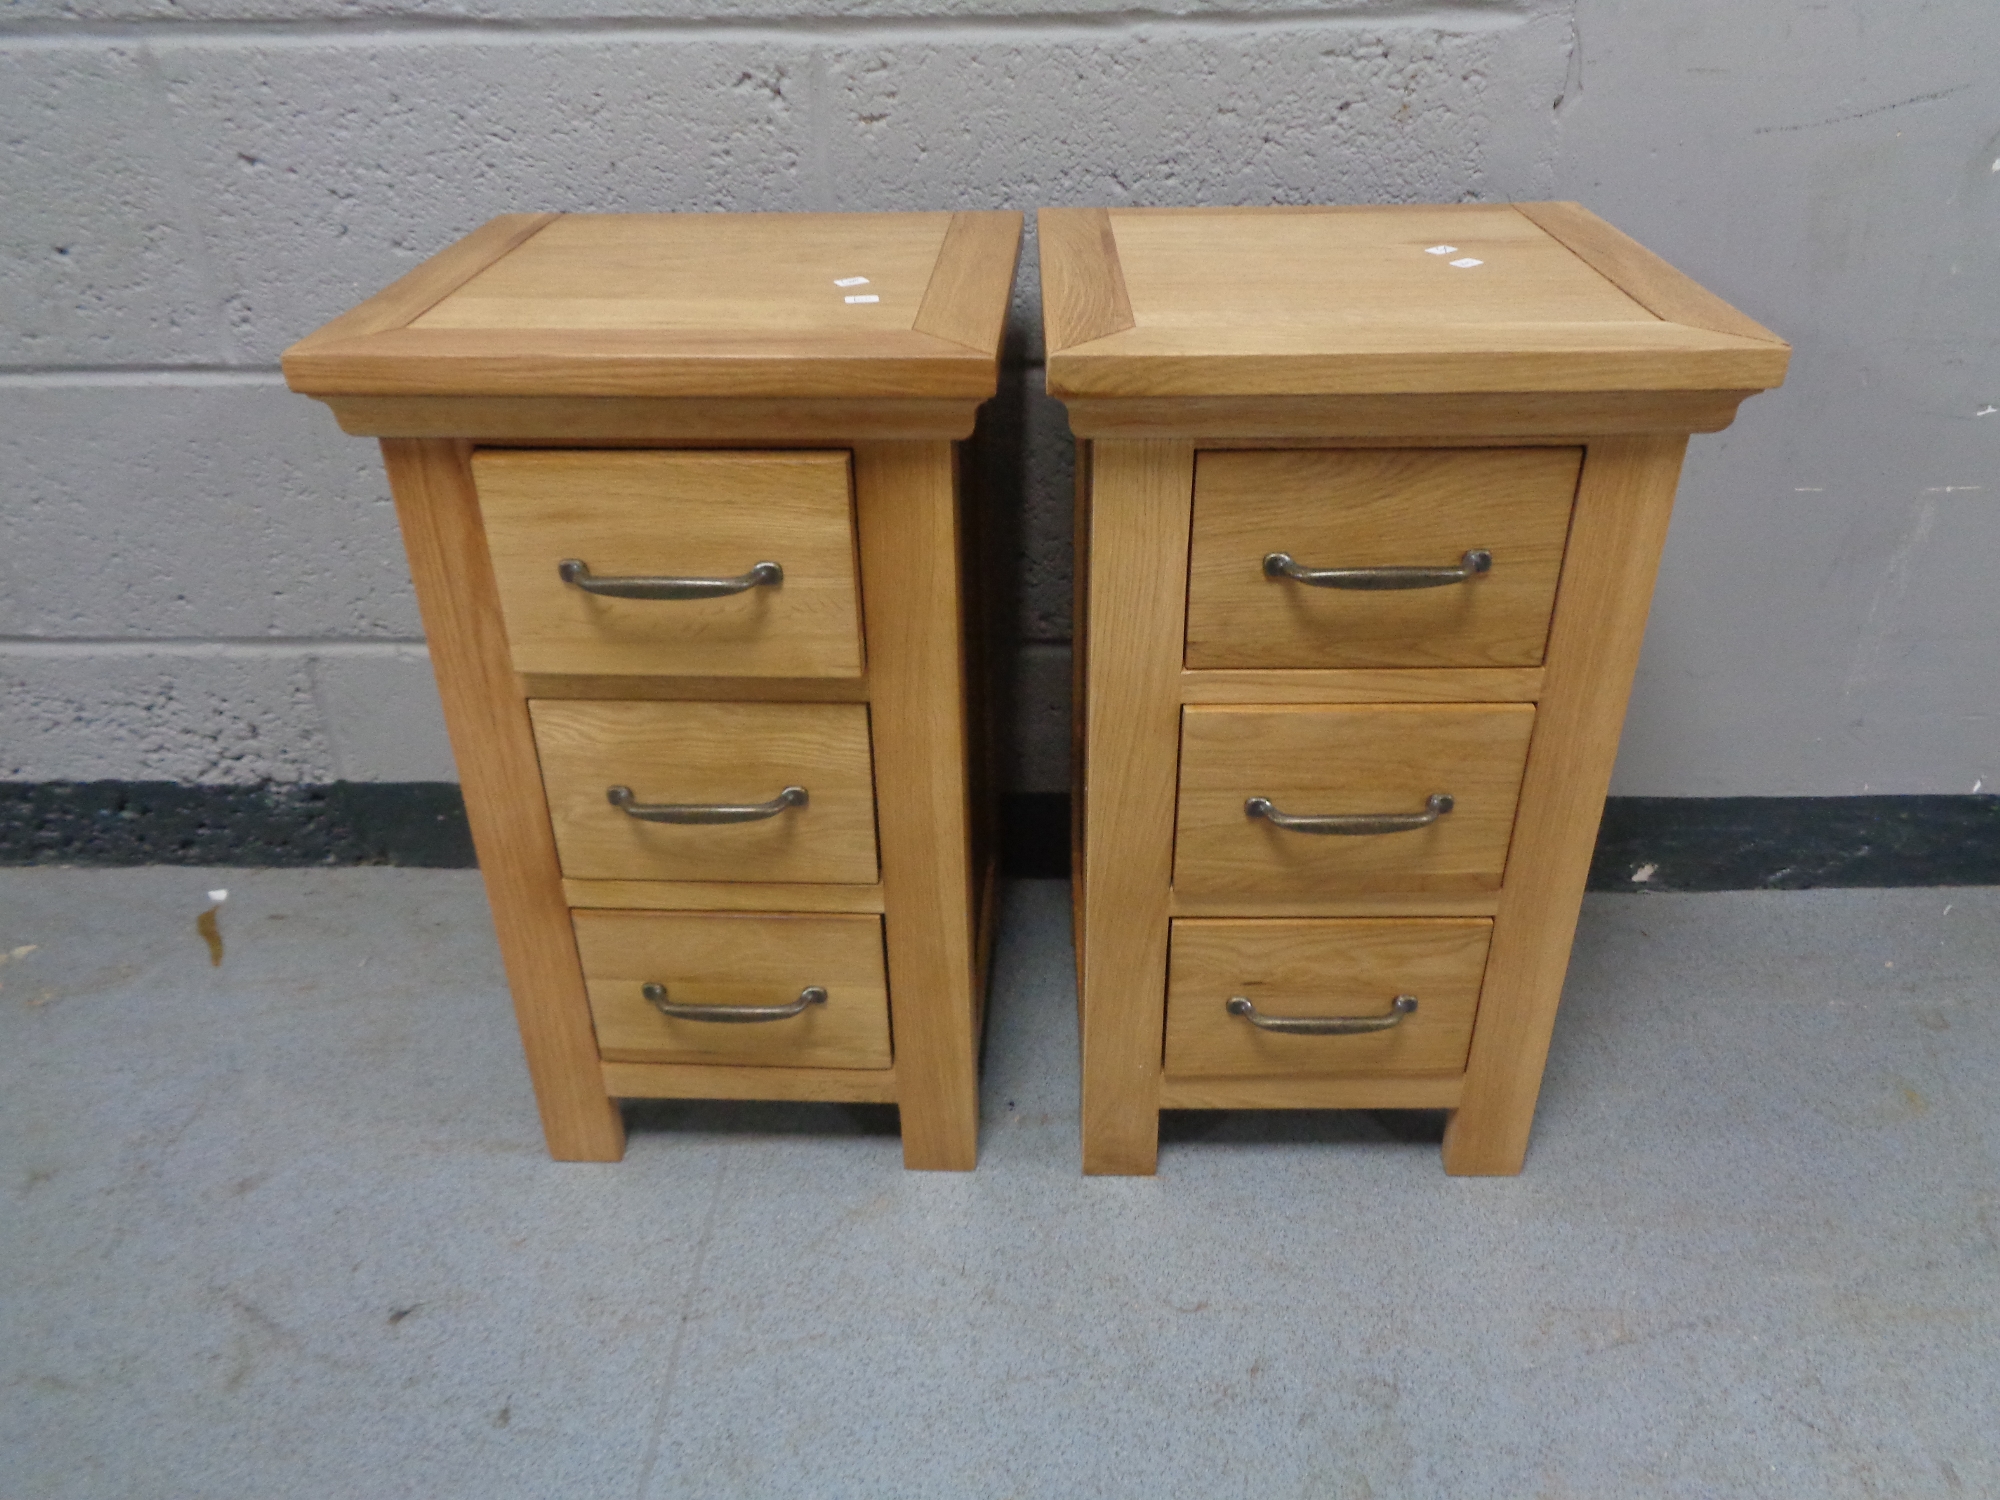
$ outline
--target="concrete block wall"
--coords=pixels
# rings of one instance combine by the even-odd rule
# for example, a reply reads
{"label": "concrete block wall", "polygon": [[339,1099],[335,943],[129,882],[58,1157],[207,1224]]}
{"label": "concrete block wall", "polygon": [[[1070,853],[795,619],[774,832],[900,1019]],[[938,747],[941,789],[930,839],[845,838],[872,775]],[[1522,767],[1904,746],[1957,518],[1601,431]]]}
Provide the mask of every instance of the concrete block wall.
{"label": "concrete block wall", "polygon": [[[1668,795],[1964,790],[2000,779],[1986,561],[2000,554],[1998,406],[2000,14],[1985,0],[1869,4],[1500,0],[1421,6],[1398,0],[1238,0],[1137,9],[1089,0],[615,0],[0,0],[0,779],[428,780],[452,775],[376,452],[278,380],[280,349],[492,214],[524,210],[891,209],[1106,204],[1581,198],[1798,343],[1792,386],[1751,403],[1731,434],[1696,441],[1615,790]],[[1020,278],[998,436],[1012,787],[1059,791],[1067,780],[1070,458],[1062,409],[1042,395],[1033,242]]]}

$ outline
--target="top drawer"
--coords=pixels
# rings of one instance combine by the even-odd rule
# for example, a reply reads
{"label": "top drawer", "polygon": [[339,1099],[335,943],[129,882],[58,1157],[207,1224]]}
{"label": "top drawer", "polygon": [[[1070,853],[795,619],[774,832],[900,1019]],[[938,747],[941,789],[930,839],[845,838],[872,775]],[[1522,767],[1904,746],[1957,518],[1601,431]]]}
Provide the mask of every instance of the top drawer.
{"label": "top drawer", "polygon": [[[473,470],[515,669],[527,673],[782,677],[857,677],[863,670],[848,455],[835,452],[544,452],[485,450],[474,455]],[[716,580],[715,590],[626,589],[626,593],[694,593],[696,597],[628,597],[602,591],[626,580]],[[781,579],[751,581],[757,563],[778,563]],[[570,582],[561,566],[580,561],[588,572]]]}
{"label": "top drawer", "polygon": [[[1185,660],[1188,668],[1528,667],[1541,663],[1582,456],[1579,448],[1248,451],[1203,452],[1196,465]],[[1285,575],[1266,558],[1285,553],[1299,571],[1427,569],[1443,576],[1421,581],[1405,573],[1311,582]],[[1462,566],[1469,551],[1491,555],[1482,572]]]}

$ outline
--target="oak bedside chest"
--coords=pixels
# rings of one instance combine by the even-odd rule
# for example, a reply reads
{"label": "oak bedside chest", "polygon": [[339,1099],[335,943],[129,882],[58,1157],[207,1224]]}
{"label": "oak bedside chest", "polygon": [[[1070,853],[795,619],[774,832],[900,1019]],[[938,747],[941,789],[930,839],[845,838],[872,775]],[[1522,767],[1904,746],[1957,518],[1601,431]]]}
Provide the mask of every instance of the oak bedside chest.
{"label": "oak bedside chest", "polygon": [[1452,1111],[1442,1154],[1452,1174],[1519,1172],[1687,436],[1727,427],[1744,397],[1783,380],[1786,344],[1575,204],[1507,206],[1235,210],[1042,210],[1039,225],[1048,379],[1079,441],[1076,878],[1086,1172],[1153,1172],[1162,1108],[1431,1108]]}
{"label": "oak bedside chest", "polygon": [[346,432],[380,437],[549,1149],[562,1160],[618,1160],[625,1145],[619,1098],[665,1097],[895,1102],[908,1167],[970,1170],[976,1159],[978,1049],[992,886],[973,589],[960,558],[975,541],[955,448],[991,394],[1022,221],[1011,213],[520,215],[494,220],[284,354],[288,383],[328,403]]}

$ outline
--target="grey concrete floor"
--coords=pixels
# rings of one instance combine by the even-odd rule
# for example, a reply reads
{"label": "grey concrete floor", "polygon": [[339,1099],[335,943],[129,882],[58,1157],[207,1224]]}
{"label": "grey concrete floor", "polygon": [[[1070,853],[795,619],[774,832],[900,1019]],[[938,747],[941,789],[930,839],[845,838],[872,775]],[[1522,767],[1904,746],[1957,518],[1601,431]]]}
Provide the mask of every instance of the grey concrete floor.
{"label": "grey concrete floor", "polygon": [[[1171,1116],[1157,1179],[1085,1181],[1078,1172],[1076,1053],[1064,885],[1026,882],[1008,892],[987,1053],[983,1163],[975,1175],[904,1174],[888,1110],[663,1104],[639,1110],[623,1165],[555,1165],[544,1158],[476,875],[454,871],[0,871],[1,953],[0,1029],[0,1496],[23,1497],[1077,1496],[2000,1496],[2000,890],[1592,897],[1586,909],[1527,1174],[1511,1181],[1446,1179],[1429,1116]],[[219,968],[195,930],[210,887],[227,887]]]}

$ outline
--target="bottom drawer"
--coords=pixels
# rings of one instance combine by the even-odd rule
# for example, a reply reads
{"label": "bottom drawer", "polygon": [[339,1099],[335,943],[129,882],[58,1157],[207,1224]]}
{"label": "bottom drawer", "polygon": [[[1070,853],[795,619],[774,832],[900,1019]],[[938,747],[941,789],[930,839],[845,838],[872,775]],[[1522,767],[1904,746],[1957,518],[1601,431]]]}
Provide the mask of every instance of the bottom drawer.
{"label": "bottom drawer", "polygon": [[[672,913],[578,910],[573,919],[601,1056],[607,1061],[716,1063],[882,1069],[892,1064],[882,925],[879,915]],[[659,1005],[788,1010],[809,998],[795,1013],[733,1020],[667,1015]],[[806,997],[808,989],[823,991],[823,998]]]}
{"label": "bottom drawer", "polygon": [[[1492,926],[1484,917],[1447,919],[1179,920],[1172,923],[1164,1066],[1169,1077],[1404,1075],[1457,1073],[1465,1064]],[[1279,1029],[1257,1023],[1322,1022],[1332,1017],[1382,1021],[1395,1017],[1393,1025],[1348,1033]],[[1414,997],[1415,1006],[1399,1016],[1395,1005],[1401,996]]]}

